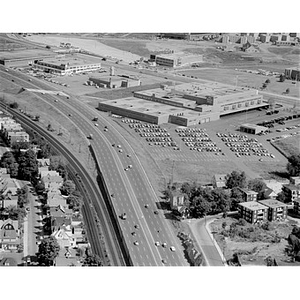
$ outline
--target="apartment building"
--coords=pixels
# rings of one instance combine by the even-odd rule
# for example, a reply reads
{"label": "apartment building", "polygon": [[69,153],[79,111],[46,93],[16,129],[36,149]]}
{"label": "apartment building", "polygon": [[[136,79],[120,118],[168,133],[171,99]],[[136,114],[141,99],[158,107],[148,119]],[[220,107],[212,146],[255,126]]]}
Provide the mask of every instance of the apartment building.
{"label": "apartment building", "polygon": [[257,201],[267,207],[268,207],[267,219],[270,221],[283,220],[287,218],[287,205],[284,203],[274,199],[265,199],[267,200],[263,200]]}
{"label": "apartment building", "polygon": [[286,195],[289,201],[290,202],[294,202],[294,200],[300,197],[300,185],[291,184],[290,182],[290,184],[286,184],[282,186],[282,189],[283,191]]}
{"label": "apartment building", "polygon": [[240,188],[238,189],[241,191],[243,199],[245,202],[256,201],[257,201],[257,197],[258,193],[254,191]]}
{"label": "apartment building", "polygon": [[240,216],[248,222],[252,224],[262,221],[266,221],[268,216],[268,207],[256,201],[252,201],[248,202],[238,203],[238,209]]}

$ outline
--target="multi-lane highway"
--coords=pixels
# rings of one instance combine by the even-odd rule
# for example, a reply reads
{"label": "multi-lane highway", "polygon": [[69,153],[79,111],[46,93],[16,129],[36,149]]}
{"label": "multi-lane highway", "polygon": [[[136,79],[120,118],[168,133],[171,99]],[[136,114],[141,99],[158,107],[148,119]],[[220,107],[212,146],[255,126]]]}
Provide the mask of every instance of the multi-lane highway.
{"label": "multi-lane highway", "polygon": [[[180,248],[178,239],[174,235],[161,212],[155,213],[157,211],[155,194],[145,173],[133,150],[123,137],[110,124],[107,133],[102,129],[108,124],[100,114],[99,127],[95,127],[91,121],[96,112],[92,109],[81,103],[74,97],[68,99],[55,96],[43,95],[42,99],[58,109],[60,113],[62,113],[68,116],[72,113],[71,121],[87,136],[92,133],[94,137],[91,142],[93,146],[109,190],[114,195],[113,200],[115,209],[118,215],[126,213],[128,219],[119,221],[134,265],[188,265]],[[15,83],[27,88],[35,88],[39,86],[44,89],[46,84],[38,81],[28,82],[24,74],[18,74]],[[127,171],[123,170],[130,164],[134,166]],[[117,150],[117,145],[122,146],[122,153]],[[171,245],[175,247],[176,251],[171,251]],[[158,246],[154,245],[157,241],[161,244]],[[166,243],[166,247],[161,246],[162,243]],[[55,103],[53,98],[55,98],[59,101]],[[148,209],[144,206],[148,204]],[[115,143],[115,147],[111,146]]]}

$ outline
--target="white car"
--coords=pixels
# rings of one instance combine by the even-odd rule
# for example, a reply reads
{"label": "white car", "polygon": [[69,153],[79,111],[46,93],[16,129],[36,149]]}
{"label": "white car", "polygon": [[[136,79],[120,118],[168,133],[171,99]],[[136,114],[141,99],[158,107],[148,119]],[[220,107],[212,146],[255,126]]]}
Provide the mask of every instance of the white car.
{"label": "white car", "polygon": [[162,243],[162,247],[166,248],[165,247],[168,245],[166,243]]}
{"label": "white car", "polygon": [[132,165],[129,165],[128,168],[132,168]]}
{"label": "white car", "polygon": [[106,132],[109,130],[106,128],[103,130]]}
{"label": "white car", "polygon": [[155,243],[156,246],[160,246],[160,244],[157,240]]}
{"label": "white car", "polygon": [[97,128],[99,126],[96,122],[95,125]]}
{"label": "white car", "polygon": [[119,149],[119,152],[122,153],[124,151],[121,149]]}
{"label": "white car", "polygon": [[176,250],[174,246],[171,246],[170,249],[172,252],[175,252]]}
{"label": "white car", "polygon": [[139,245],[138,241],[135,241],[133,244],[137,246]]}
{"label": "white car", "polygon": [[117,148],[121,148],[121,145],[117,145]]}

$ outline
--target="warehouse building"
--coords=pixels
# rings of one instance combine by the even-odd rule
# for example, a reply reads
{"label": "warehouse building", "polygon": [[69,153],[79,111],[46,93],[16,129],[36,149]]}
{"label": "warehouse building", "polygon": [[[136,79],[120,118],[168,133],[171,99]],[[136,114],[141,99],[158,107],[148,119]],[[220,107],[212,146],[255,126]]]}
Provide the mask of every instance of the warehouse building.
{"label": "warehouse building", "polygon": [[263,96],[258,94],[258,90],[251,89],[244,87],[237,87],[214,82],[206,83],[201,83],[196,82],[192,83],[186,83],[174,86],[167,89],[156,89],[134,92],[134,96],[139,98],[179,106],[174,103],[180,103],[181,101],[183,107],[188,107],[203,112],[219,112],[221,116],[242,111],[268,106],[269,104],[263,101]]}
{"label": "warehouse building", "polygon": [[93,71],[101,69],[101,64],[99,59],[94,59],[92,64],[90,58],[88,62],[85,58],[79,56],[73,55],[61,55],[54,58],[41,59],[35,60],[33,66],[36,68],[45,72],[52,73],[60,75],[69,75],[73,73],[77,73]]}
{"label": "warehouse building", "polygon": [[251,134],[258,134],[262,132],[264,132],[269,129],[268,128],[263,126],[260,126],[255,124],[245,123],[240,126],[240,131],[243,132]]}
{"label": "warehouse building", "polygon": [[57,55],[52,52],[45,50],[29,49],[25,49],[27,50],[17,50],[9,52],[0,52],[0,64],[1,64],[7,67],[18,67],[32,65],[35,59],[36,60],[52,58],[53,58]]}
{"label": "warehouse building", "polygon": [[110,112],[114,114],[146,122],[155,124],[170,123],[176,124],[180,126],[190,126],[212,121],[220,118],[218,113],[213,114],[209,113],[209,114],[197,112],[192,110],[177,107],[161,103],[146,100],[133,97],[126,98],[114,100],[109,100],[99,103],[98,110]]}
{"label": "warehouse building", "polygon": [[118,88],[123,87],[125,88],[138,86],[142,85],[140,79],[127,76],[124,76],[120,75],[122,76],[118,76],[100,77],[101,76],[95,77],[91,77],[88,79],[100,87],[109,88]]}
{"label": "warehouse building", "polygon": [[182,52],[177,52],[175,53],[171,52],[173,53],[155,54],[156,55],[152,54],[150,56],[150,61],[153,61],[158,65],[173,68],[184,65],[189,64],[195,63],[204,61],[203,60],[203,56],[201,55],[197,55],[189,54]]}

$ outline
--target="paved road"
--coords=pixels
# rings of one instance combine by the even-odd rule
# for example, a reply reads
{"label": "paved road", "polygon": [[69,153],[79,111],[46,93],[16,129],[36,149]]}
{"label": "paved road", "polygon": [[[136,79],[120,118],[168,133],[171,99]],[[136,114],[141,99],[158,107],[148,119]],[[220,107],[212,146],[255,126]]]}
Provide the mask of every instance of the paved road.
{"label": "paved road", "polygon": [[[177,239],[164,218],[161,214],[156,215],[153,211],[157,210],[156,203],[157,199],[154,191],[150,184],[145,172],[128,142],[120,135],[118,131],[110,127],[109,131],[105,133],[103,130],[104,124],[107,125],[107,121],[103,119],[99,120],[99,128],[95,127],[91,121],[96,112],[92,109],[86,106],[76,99],[72,98],[68,99],[55,96],[45,95],[41,99],[49,102],[52,106],[56,107],[58,111],[70,117],[70,121],[76,126],[80,128],[80,132],[87,136],[92,133],[94,137],[91,142],[94,147],[97,156],[103,173],[106,179],[109,189],[115,196],[115,208],[118,214],[126,212],[128,216],[126,221],[120,220],[120,224],[125,236],[129,250],[135,265],[163,265],[162,260],[166,260],[166,265],[176,266],[179,265],[188,265],[180,248],[179,240]],[[121,144],[123,149],[123,153],[116,152],[112,147],[112,143]],[[124,169],[130,161],[133,166],[126,174]],[[166,242],[168,247],[155,246],[156,241],[161,243]],[[26,87],[32,87],[33,84],[25,81],[21,83]],[[170,246],[175,246],[176,252],[170,251]],[[138,246],[132,245],[135,240],[139,242]],[[134,225],[140,225],[140,229],[135,230]],[[132,154],[131,160],[124,154]],[[144,206],[146,203],[150,205],[147,210]],[[136,236],[131,235],[134,230],[136,232]],[[54,105],[54,98],[59,100]],[[72,118],[68,115],[72,112]]]}
{"label": "paved road", "polygon": [[207,217],[206,221],[203,219],[191,220],[187,220],[185,221],[189,226],[193,235],[195,241],[198,245],[200,249],[201,249],[205,260],[208,266],[224,266],[224,261],[217,248],[213,239],[207,230],[205,226],[207,221],[208,222],[210,222],[214,217]]}

